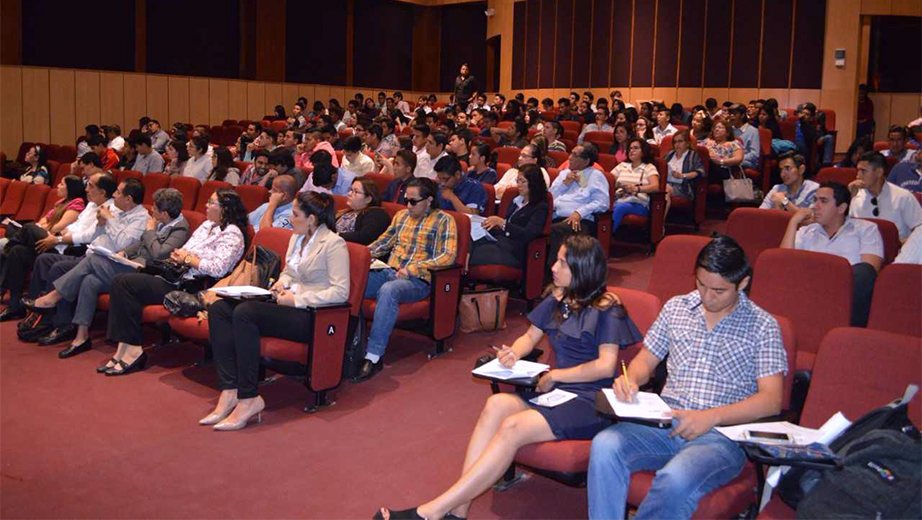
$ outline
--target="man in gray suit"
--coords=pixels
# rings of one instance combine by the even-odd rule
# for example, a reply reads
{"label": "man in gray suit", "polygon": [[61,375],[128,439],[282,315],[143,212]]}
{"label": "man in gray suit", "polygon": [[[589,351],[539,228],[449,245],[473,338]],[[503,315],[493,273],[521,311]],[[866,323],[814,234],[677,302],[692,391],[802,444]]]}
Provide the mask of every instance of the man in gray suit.
{"label": "man in gray suit", "polygon": [[[136,271],[137,267],[125,264],[98,254],[88,254],[77,266],[57,278],[54,283],[55,290],[35,302],[40,306],[56,305],[53,323],[54,329],[47,335],[39,339],[39,344],[49,345],[71,340],[73,344],[61,353],[62,357],[68,357],[83,352],[79,349],[85,344],[88,350],[88,329],[94,315],[99,294],[107,293],[115,276]],[[170,253],[184,244],[190,236],[189,224],[182,215],[183,199],[179,191],[171,187],[156,191],[153,198],[152,217],[148,218],[145,230],[138,241],[117,252],[118,256],[125,258],[143,266],[150,260],[163,260],[169,257]]]}

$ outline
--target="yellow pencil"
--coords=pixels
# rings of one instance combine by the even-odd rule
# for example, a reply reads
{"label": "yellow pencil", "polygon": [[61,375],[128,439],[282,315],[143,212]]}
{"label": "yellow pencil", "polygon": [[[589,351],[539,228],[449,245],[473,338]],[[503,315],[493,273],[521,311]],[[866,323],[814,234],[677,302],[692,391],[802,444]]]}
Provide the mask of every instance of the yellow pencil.
{"label": "yellow pencil", "polygon": [[627,372],[626,366],[623,360],[621,360],[622,370],[627,384],[630,385],[630,381]]}

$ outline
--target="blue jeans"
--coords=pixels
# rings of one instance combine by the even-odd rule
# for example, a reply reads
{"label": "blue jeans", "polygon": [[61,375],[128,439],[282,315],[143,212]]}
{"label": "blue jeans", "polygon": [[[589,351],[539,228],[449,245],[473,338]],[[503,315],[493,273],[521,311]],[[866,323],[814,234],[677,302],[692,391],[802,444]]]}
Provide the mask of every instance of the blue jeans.
{"label": "blue jeans", "polygon": [[821,151],[821,166],[832,164],[833,162],[834,149],[833,144],[833,134],[828,134],[818,138],[818,144]]}
{"label": "blue jeans", "polygon": [[419,278],[397,279],[395,270],[391,268],[370,271],[364,298],[375,299],[377,303],[369,336],[367,352],[379,356],[383,356],[390,336],[397,318],[400,303],[408,303],[420,301],[430,295],[430,287],[429,283]]}
{"label": "blue jeans", "polygon": [[626,500],[631,473],[644,470],[656,471],[656,476],[646,497],[638,508],[634,520],[690,518],[697,508],[698,502],[703,496],[733,479],[739,474],[746,459],[744,451],[735,443],[713,429],[692,441],[687,441],[678,436],[669,437],[671,429],[662,429],[621,421],[596,435],[592,443],[588,480],[589,519],[625,519]]}
{"label": "blue jeans", "polygon": [[649,208],[641,203],[635,202],[616,202],[613,207],[612,216],[612,233],[614,233],[618,228],[623,217],[630,214],[642,216],[647,216],[649,213]]}

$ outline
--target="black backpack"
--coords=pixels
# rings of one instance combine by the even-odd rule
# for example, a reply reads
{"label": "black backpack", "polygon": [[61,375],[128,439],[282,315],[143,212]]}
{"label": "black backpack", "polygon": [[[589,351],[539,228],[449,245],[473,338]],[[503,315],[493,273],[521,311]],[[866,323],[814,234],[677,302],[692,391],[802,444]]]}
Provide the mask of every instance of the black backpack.
{"label": "black backpack", "polygon": [[850,426],[829,445],[830,449],[841,457],[842,469],[821,471],[794,467],[783,476],[778,487],[778,494],[785,503],[796,510],[797,518],[922,518],[922,503],[919,492],[922,476],[922,445],[919,432],[912,424],[907,416],[908,404],[918,388],[911,384],[903,397],[868,413]]}

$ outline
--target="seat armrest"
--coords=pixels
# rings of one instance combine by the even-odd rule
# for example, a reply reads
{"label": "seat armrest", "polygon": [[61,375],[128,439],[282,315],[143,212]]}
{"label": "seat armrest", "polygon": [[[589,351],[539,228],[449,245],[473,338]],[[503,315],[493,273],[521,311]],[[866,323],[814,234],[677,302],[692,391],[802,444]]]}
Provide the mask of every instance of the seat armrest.
{"label": "seat armrest", "polygon": [[349,303],[340,303],[309,306],[304,309],[311,313],[310,328],[311,341],[308,345],[308,359],[307,387],[314,392],[320,392],[334,388],[340,384],[348,335],[351,306]]}
{"label": "seat armrest", "polygon": [[608,211],[600,212],[595,214],[595,219],[597,230],[596,237],[599,241],[606,259],[609,257],[612,232],[612,210],[606,210]]}
{"label": "seat armrest", "polygon": [[526,257],[524,260],[524,293],[527,300],[532,300],[539,297],[544,287],[544,279],[548,242],[548,237],[542,236],[529,242],[527,246]]}
{"label": "seat armrest", "polygon": [[430,311],[429,322],[433,339],[440,340],[450,337],[454,333],[461,291],[462,265],[455,264],[451,266],[429,268],[430,276]]}
{"label": "seat armrest", "polygon": [[650,226],[650,240],[652,244],[656,244],[663,238],[664,234],[666,199],[666,192],[662,191],[648,192],[650,200],[650,213],[648,221]]}

